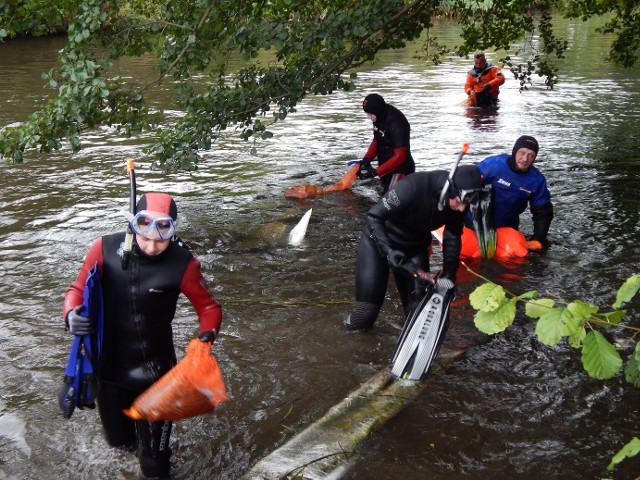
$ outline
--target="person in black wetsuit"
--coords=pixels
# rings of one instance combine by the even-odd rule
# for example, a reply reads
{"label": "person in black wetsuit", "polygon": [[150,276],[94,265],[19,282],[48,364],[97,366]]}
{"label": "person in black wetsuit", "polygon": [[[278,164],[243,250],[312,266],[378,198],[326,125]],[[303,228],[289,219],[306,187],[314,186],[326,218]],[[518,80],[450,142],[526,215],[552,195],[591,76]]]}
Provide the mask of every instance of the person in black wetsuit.
{"label": "person in black wetsuit", "polygon": [[163,193],[145,193],[138,202],[135,217],[129,222],[136,237],[129,265],[124,270],[122,256],[125,233],[106,235],[97,239],[89,249],[77,278],[67,290],[63,304],[63,316],[67,327],[73,334],[82,335],[90,334],[95,328],[95,319],[84,317],[79,314],[83,298],[83,289],[88,273],[96,262],[100,270],[104,301],[104,327],[101,363],[98,368],[98,382],[97,404],[106,439],[110,446],[137,451],[142,473],[145,478],[161,478],[169,476],[171,451],[169,445],[172,423],[167,421],[152,423],[143,420],[133,421],[121,411],[130,407],[134,399],[176,364],[172,325],[179,295],[183,293],[191,301],[200,320],[200,341],[212,343],[218,334],[221,323],[221,308],[208,291],[199,262],[192,253],[174,238],[177,215],[177,207],[171,196]]}
{"label": "person in black wetsuit", "polygon": [[[410,147],[410,125],[404,114],[394,106],[386,103],[381,95],[373,93],[366,96],[363,102],[363,108],[372,122],[374,135],[371,143],[364,157],[360,162],[360,169],[358,175],[361,180],[376,177],[380,177],[383,187],[383,194],[398,181],[405,176],[415,172],[415,166]],[[370,163],[376,159],[379,167],[375,168]]]}
{"label": "person in black wetsuit", "polygon": [[478,168],[472,165],[457,167],[442,210],[438,208],[439,199],[448,177],[448,171],[418,172],[405,177],[389,190],[368,212],[359,245],[356,267],[355,305],[345,323],[347,330],[366,330],[373,326],[384,301],[389,275],[389,266],[393,269],[394,277],[406,317],[420,300],[425,291],[427,280],[411,274],[406,270],[429,272],[429,260],[428,253],[433,231],[444,225],[443,244],[443,266],[441,276],[455,282],[461,247],[461,235],[469,202],[474,201],[483,186],[482,177]]}

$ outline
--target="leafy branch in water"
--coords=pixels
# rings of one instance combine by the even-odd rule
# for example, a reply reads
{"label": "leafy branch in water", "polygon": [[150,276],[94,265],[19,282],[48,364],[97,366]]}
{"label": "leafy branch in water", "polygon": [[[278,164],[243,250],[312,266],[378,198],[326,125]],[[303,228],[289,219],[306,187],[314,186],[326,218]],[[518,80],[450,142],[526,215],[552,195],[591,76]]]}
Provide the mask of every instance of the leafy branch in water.
{"label": "leafy branch in water", "polygon": [[[552,346],[559,344],[564,338],[571,347],[581,349],[582,366],[591,377],[598,379],[610,379],[619,372],[623,364],[623,360],[615,344],[611,343],[600,330],[605,330],[616,327],[630,332],[632,340],[640,336],[640,328],[620,324],[627,311],[619,309],[624,303],[629,302],[640,289],[640,275],[633,275],[625,281],[618,291],[610,312],[600,313],[598,306],[578,300],[567,302],[560,299],[538,298],[538,292],[534,290],[518,295],[513,294],[497,284],[488,281],[475,289],[469,297],[471,305],[476,311],[474,322],[479,330],[490,335],[502,332],[514,322],[518,302],[525,302],[525,314],[537,321],[535,332],[540,342]],[[636,342],[635,347],[629,355],[624,373],[626,381],[632,384],[636,387],[640,387],[640,342]],[[612,459],[607,468],[610,472],[626,458],[633,457],[640,453],[640,439],[633,437]]]}
{"label": "leafy branch in water", "polygon": [[[518,295],[508,292],[501,286],[491,282],[481,285],[474,290],[469,297],[471,305],[476,311],[474,322],[477,328],[484,333],[492,335],[503,331],[512,324],[515,318],[517,302],[525,302],[525,315],[537,321],[535,332],[540,343],[551,346],[557,345],[564,339],[571,347],[580,349],[583,367],[591,377],[598,379],[610,379],[619,372],[623,364],[623,360],[616,346],[608,340],[602,332],[614,327],[620,328],[631,333],[631,340],[640,336],[640,328],[620,324],[627,311],[619,309],[623,304],[631,300],[640,289],[640,275],[633,275],[625,281],[618,291],[616,300],[609,312],[601,313],[598,306],[578,300],[567,302],[560,299],[540,298],[535,290]],[[625,370],[625,379],[635,386],[640,388],[640,343],[636,342],[635,348],[629,356]]]}

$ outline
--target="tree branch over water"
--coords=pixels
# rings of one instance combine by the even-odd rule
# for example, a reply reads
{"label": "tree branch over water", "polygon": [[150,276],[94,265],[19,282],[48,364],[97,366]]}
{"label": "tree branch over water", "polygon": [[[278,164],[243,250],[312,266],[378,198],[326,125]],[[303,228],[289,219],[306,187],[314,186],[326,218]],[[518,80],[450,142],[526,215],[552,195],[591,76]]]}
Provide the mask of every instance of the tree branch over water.
{"label": "tree branch over water", "polygon": [[[500,61],[510,68],[524,90],[530,87],[532,75],[539,75],[547,88],[553,88],[568,42],[555,36],[552,24],[552,11],[582,19],[614,13],[602,31],[616,35],[610,58],[625,67],[636,63],[640,34],[640,13],[628,2],[601,3],[557,0],[497,2],[414,0],[278,0],[247,2],[243,0],[162,2],[155,0],[84,0],[80,3],[58,0],[53,3],[69,17],[31,17],[0,0],[0,40],[22,32],[41,35],[62,28],[68,32],[68,43],[60,55],[60,66],[43,75],[50,87],[57,90],[57,95],[20,125],[0,129],[0,154],[7,162],[21,162],[26,151],[48,152],[67,146],[74,152],[81,148],[82,133],[102,125],[117,129],[123,137],[151,131],[153,136],[145,151],[164,169],[196,169],[200,152],[209,149],[224,129],[236,128],[243,139],[271,137],[269,126],[296,111],[297,104],[309,95],[329,95],[337,90],[352,91],[358,78],[352,69],[375,60],[381,50],[402,48],[432,28],[432,20],[444,14],[458,22],[463,32],[460,45],[440,45],[427,34],[425,43],[434,48],[428,59],[439,64],[447,54],[466,56],[475,50],[499,50],[506,53]],[[153,56],[159,76],[141,86],[121,77],[113,67],[119,59],[138,56]],[[148,105],[148,96],[154,86],[173,81],[175,95],[168,108],[182,112],[180,119],[168,121],[162,112]],[[42,26],[33,28],[33,18]]]}

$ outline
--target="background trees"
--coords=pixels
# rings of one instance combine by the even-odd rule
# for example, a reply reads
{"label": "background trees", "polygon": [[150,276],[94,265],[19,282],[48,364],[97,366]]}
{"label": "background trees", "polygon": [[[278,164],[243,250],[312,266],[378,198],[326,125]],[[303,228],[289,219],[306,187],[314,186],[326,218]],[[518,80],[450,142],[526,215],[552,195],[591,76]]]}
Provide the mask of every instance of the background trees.
{"label": "background trees", "polygon": [[[562,58],[568,43],[554,34],[551,13],[556,10],[564,15],[586,19],[594,15],[612,15],[604,30],[616,34],[610,59],[628,67],[637,61],[640,15],[634,1],[583,2],[558,0],[495,2],[416,0],[258,0],[250,3],[244,0],[176,0],[168,3],[155,0],[84,0],[79,3],[57,0],[45,12],[34,2],[0,2],[0,39],[22,32],[38,35],[66,28],[69,41],[60,56],[60,67],[44,74],[47,84],[58,91],[45,108],[34,113],[24,124],[0,129],[0,156],[10,161],[21,162],[26,149],[37,149],[43,152],[61,148],[64,141],[73,150],[79,150],[82,131],[104,125],[115,127],[125,136],[153,129],[156,135],[148,150],[163,168],[196,169],[199,150],[208,149],[222,130],[236,126],[243,138],[270,136],[268,124],[285,118],[305,96],[352,90],[357,77],[349,71],[374,59],[380,50],[398,48],[419,38],[437,16],[446,13],[456,18],[464,31],[459,45],[441,45],[427,35],[424,46],[431,61],[440,62],[446,52],[463,56],[477,49],[499,49],[507,52],[502,61],[510,67],[525,89],[533,74],[541,77],[550,89],[557,80],[557,61]],[[158,77],[148,84],[138,85],[119,77],[111,67],[121,56],[154,55]],[[170,80],[176,83],[172,107],[185,113],[179,120],[167,126],[159,126],[163,114],[148,107],[146,96],[155,85]],[[230,68],[230,59],[239,57],[244,61],[239,69]],[[266,63],[257,60],[259,52],[269,52],[270,60]],[[527,61],[517,64],[511,60],[514,53]]]}

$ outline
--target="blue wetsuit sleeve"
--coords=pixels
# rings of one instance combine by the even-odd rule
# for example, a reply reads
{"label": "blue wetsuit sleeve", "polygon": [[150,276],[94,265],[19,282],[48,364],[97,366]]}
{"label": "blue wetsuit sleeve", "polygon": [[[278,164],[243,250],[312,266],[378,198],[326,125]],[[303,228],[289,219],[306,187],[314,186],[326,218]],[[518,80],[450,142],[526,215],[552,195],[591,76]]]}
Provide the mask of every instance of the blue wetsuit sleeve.
{"label": "blue wetsuit sleeve", "polygon": [[536,207],[546,205],[551,203],[551,195],[547,185],[545,177],[540,173],[540,180],[535,193],[532,197],[530,201],[530,207]]}

